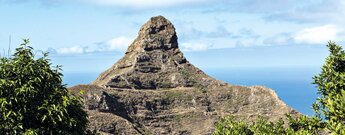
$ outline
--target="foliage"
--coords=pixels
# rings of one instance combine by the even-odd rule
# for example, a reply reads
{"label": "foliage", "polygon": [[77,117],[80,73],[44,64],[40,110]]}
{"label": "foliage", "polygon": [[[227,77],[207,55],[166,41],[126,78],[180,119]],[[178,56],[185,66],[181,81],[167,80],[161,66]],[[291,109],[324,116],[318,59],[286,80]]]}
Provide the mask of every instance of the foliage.
{"label": "foliage", "polygon": [[48,53],[43,53],[43,57],[36,59],[34,58],[33,49],[32,47],[28,46],[29,40],[25,39],[23,44],[20,45],[16,50],[13,56],[9,58],[4,57],[0,58],[0,134],[26,134],[30,135],[43,134],[84,134],[86,129],[87,121],[87,114],[83,111],[81,99],[68,93],[65,85],[62,85],[61,72],[61,66],[57,66],[52,69],[50,61],[47,57]]}
{"label": "foliage", "polygon": [[223,118],[218,122],[217,122],[215,126],[215,130],[213,134],[214,135],[253,135],[253,131],[249,129],[249,126],[243,121],[242,120],[236,121],[233,116],[228,116],[224,118]]}
{"label": "foliage", "polygon": [[324,129],[325,128],[325,124],[319,117],[313,116],[315,117],[301,116],[297,118],[292,117],[291,115],[287,115],[289,127],[290,128],[294,131],[308,131],[308,133],[313,134],[315,134],[320,131]]}
{"label": "foliage", "polygon": [[332,133],[339,134],[345,134],[345,53],[341,46],[337,45],[333,42],[329,42],[327,46],[329,49],[331,55],[326,58],[326,62],[323,66],[320,74],[314,77],[314,82],[318,87],[318,92],[321,96],[313,106],[313,108],[319,116],[324,117],[327,123],[327,127]]}
{"label": "foliage", "polygon": [[237,134],[248,135],[312,135],[316,134],[321,131],[322,131],[323,127],[321,126],[320,128],[321,122],[321,120],[316,118],[311,118],[304,116],[303,116],[296,118],[291,117],[293,116],[288,115],[288,121],[289,125],[287,126],[283,126],[285,125],[283,120],[281,119],[275,122],[272,122],[260,117],[255,121],[251,123],[247,123],[241,120],[237,121],[235,120],[233,116],[228,116],[222,119],[216,123],[215,130],[213,134],[214,135],[233,135]]}
{"label": "foliage", "polygon": [[265,135],[269,134],[274,135],[281,134],[285,134],[284,121],[281,119],[275,123],[268,121],[262,118],[259,118],[257,121],[252,124],[250,129],[256,134],[259,135]]}
{"label": "foliage", "polygon": [[345,53],[341,46],[337,45],[333,42],[329,42],[327,46],[330,52],[330,56],[328,56],[320,74],[314,77],[314,84],[316,84],[318,88],[318,92],[321,96],[313,105],[313,110],[315,111],[316,115],[312,117],[302,116],[295,118],[290,115],[287,115],[287,126],[284,127],[284,121],[280,120],[276,122],[272,122],[262,119],[261,118],[251,124],[245,123],[242,121],[234,121],[234,117],[226,117],[222,119],[216,124],[216,128],[213,134],[216,135],[229,135],[234,133],[245,134],[247,133],[259,135],[272,135],[277,134],[296,135],[294,134],[301,135],[310,134],[310,135],[326,133],[329,132],[333,134],[345,135]]}

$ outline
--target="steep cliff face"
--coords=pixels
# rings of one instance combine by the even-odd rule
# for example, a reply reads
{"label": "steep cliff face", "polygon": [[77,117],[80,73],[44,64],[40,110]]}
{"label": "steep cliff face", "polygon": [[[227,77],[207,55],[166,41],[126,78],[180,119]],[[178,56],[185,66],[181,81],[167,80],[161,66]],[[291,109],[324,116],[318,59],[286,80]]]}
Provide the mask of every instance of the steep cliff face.
{"label": "steep cliff face", "polygon": [[255,119],[259,115],[274,120],[282,116],[286,113],[297,114],[297,112],[292,109],[280,100],[273,90],[260,86],[247,87],[243,86],[231,85],[217,80],[209,76],[188,62],[179,49],[175,29],[171,22],[161,16],[152,17],[152,18],[142,26],[137,37],[127,50],[125,56],[104,72],[90,85],[80,85],[70,88],[71,92],[86,91],[83,95],[85,109],[88,113],[90,122],[89,129],[93,130],[106,134],[191,134],[196,135],[207,134],[211,134],[213,130],[215,122],[221,117],[231,114],[245,119],[249,121]]}
{"label": "steep cliff face", "polygon": [[138,34],[138,36],[128,48],[124,57],[117,62],[111,67],[100,75],[92,84],[105,87],[112,88],[142,89],[156,89],[165,88],[188,87],[196,86],[203,82],[202,84],[209,85],[204,83],[210,81],[215,81],[200,70],[189,63],[178,48],[177,36],[173,24],[168,20],[161,16],[157,16],[152,18],[142,26]]}

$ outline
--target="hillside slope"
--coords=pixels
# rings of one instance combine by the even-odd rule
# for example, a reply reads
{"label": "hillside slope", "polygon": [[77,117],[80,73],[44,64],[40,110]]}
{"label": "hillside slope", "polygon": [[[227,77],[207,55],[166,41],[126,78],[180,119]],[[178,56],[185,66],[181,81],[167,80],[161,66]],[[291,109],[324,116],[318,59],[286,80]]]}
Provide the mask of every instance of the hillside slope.
{"label": "hillside slope", "polygon": [[191,134],[196,135],[212,133],[214,124],[219,118],[231,114],[243,118],[249,121],[255,119],[259,115],[275,121],[286,113],[293,114],[299,114],[280,100],[273,90],[262,86],[256,86],[248,87],[228,84],[210,77],[202,71],[188,62],[179,49],[176,32],[174,27],[170,21],[161,16],[152,17],[152,18],[141,27],[138,36],[128,48],[124,57],[103,73],[90,85],[80,85],[69,88],[72,92],[84,91],[83,97],[86,109],[89,115],[90,124],[88,128],[106,134]]}

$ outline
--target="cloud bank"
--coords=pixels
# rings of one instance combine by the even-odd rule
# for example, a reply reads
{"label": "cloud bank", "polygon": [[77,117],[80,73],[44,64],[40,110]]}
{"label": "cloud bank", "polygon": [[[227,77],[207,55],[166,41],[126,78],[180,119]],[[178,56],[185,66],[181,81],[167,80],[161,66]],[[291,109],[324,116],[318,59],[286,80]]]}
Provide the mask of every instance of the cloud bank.
{"label": "cloud bank", "polygon": [[168,7],[184,5],[189,4],[196,4],[205,2],[208,0],[80,0],[82,1],[91,3],[104,6],[118,6],[122,7],[141,8],[146,8],[163,7]]}
{"label": "cloud bank", "polygon": [[330,24],[328,25],[320,26],[309,28],[304,29],[294,34],[293,39],[298,43],[316,44],[320,44],[325,43],[330,40],[335,40],[340,38],[338,36],[340,32],[336,25],[330,25]]}
{"label": "cloud bank", "polygon": [[123,36],[119,36],[121,37],[117,37],[104,41],[90,45],[84,46],[78,46],[80,45],[67,47],[55,48],[49,48],[47,51],[54,54],[63,54],[61,55],[68,54],[68,55],[75,54],[96,53],[101,52],[112,52],[110,51],[124,52],[131,43],[132,42],[132,38],[130,38]]}
{"label": "cloud bank", "polygon": [[310,4],[301,5],[294,8],[289,8],[288,10],[275,12],[271,13],[264,17],[266,20],[271,21],[285,21],[290,22],[305,23],[326,22],[331,22],[329,21],[337,22],[341,23],[339,22],[345,23],[345,20],[343,16],[345,16],[345,1],[343,0],[322,0],[318,1],[314,1],[314,3]]}
{"label": "cloud bank", "polygon": [[72,47],[65,47],[59,48],[52,52],[55,52],[59,54],[81,54],[86,52],[87,47],[74,46]]}
{"label": "cloud bank", "polygon": [[[0,3],[10,3],[15,4],[32,3],[46,5],[55,5],[60,4],[64,6],[79,7],[84,7],[87,11],[90,6],[93,9],[107,12],[109,11],[114,12],[114,16],[126,17],[135,19],[128,19],[134,22],[141,19],[140,17],[158,13],[167,14],[167,16],[178,16],[171,21],[176,21],[176,18],[190,18],[191,22],[180,22],[178,27],[181,50],[188,51],[200,51],[212,49],[240,47],[285,45],[316,45],[325,44],[330,40],[338,41],[345,38],[345,27],[341,24],[345,24],[345,0],[323,0],[311,1],[289,0],[262,0],[260,1],[254,0],[159,0],[59,0],[0,0]],[[53,49],[50,51],[60,54],[77,54],[116,51],[125,51],[134,38],[124,36],[120,36],[89,45],[83,45],[67,46]],[[277,27],[272,27],[268,24],[281,23],[287,27],[291,27],[291,30]],[[116,12],[114,11],[135,11],[135,14],[126,14],[129,12]],[[269,25],[263,24],[259,25],[261,21]],[[218,17],[222,21],[215,21]],[[231,21],[241,20],[235,23],[231,22]],[[100,12],[99,16],[103,15],[104,12]],[[126,23],[132,23],[125,19]],[[192,24],[203,24],[198,26]],[[242,26],[236,23],[243,23]],[[244,28],[241,30],[237,30],[242,27]],[[261,29],[263,27],[268,29]],[[202,19],[206,18],[210,20]]]}
{"label": "cloud bank", "polygon": [[[228,32],[221,31],[213,37],[206,35],[211,35],[210,33],[202,34],[195,34],[204,38],[193,40],[184,40],[179,44],[182,51],[203,51],[211,49],[231,48],[238,47],[263,46],[286,45],[321,45],[325,44],[330,40],[336,41],[340,40],[345,37],[345,31],[338,26],[333,24],[328,24],[324,25],[312,27],[307,27],[303,29],[293,32],[289,33],[283,33],[269,37],[262,37],[254,33],[250,30],[242,29],[233,34],[231,34]],[[108,52],[115,51],[120,52],[124,52],[133,41],[134,38],[130,37],[123,36],[119,36],[114,38],[86,46],[77,46],[65,47],[49,50],[52,52],[59,54],[80,54],[87,53]],[[227,38],[231,38],[236,40],[233,42],[228,42],[225,40],[218,39],[214,40],[214,38],[220,38],[225,35],[233,35],[231,36],[226,36]]]}

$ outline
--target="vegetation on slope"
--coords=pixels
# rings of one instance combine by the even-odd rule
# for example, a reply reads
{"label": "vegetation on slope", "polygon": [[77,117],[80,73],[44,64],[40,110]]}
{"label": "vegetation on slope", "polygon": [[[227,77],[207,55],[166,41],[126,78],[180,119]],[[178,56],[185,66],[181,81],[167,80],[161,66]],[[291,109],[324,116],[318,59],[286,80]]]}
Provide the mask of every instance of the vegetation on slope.
{"label": "vegetation on slope", "polygon": [[262,135],[267,135],[282,134],[291,135],[298,134],[296,135],[315,134],[326,134],[329,132],[332,134],[345,135],[345,53],[341,46],[336,44],[333,42],[329,42],[327,46],[329,48],[330,54],[326,59],[325,65],[324,63],[321,73],[314,77],[314,82],[317,86],[318,92],[321,96],[313,105],[313,110],[315,111],[316,115],[312,117],[302,116],[297,118],[287,115],[288,119],[287,127],[284,127],[284,121],[282,120],[275,122],[271,122],[263,119],[259,119],[252,123],[246,123],[241,120],[236,120],[231,116],[226,117],[217,122],[215,128],[214,135],[227,135],[238,134],[249,135],[253,134]]}

